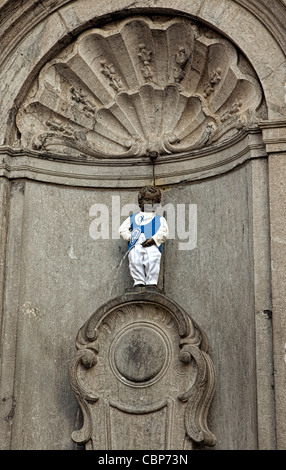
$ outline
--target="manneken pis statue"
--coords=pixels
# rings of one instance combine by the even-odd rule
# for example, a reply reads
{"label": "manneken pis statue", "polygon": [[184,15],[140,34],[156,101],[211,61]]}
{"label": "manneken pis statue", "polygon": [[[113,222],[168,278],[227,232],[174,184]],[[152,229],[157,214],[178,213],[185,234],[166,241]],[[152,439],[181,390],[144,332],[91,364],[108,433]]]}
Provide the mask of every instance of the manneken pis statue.
{"label": "manneken pis statue", "polygon": [[161,251],[161,245],[166,241],[169,232],[167,222],[165,218],[156,213],[156,210],[161,201],[161,191],[156,186],[146,186],[138,193],[138,203],[140,208],[140,212],[133,214],[122,223],[119,230],[121,238],[128,241],[128,253],[130,274],[134,282],[133,286],[157,285],[160,271]]}

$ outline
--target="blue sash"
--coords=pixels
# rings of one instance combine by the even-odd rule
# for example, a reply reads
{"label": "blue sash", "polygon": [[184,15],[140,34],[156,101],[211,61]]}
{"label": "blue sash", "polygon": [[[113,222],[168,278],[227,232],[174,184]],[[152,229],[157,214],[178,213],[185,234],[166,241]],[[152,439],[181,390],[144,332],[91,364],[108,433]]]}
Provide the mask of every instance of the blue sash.
{"label": "blue sash", "polygon": [[[133,214],[130,216],[131,228],[132,232],[131,233],[131,237],[129,241],[128,250],[129,251],[135,245],[139,238],[141,233],[145,234],[146,239],[151,238],[155,235],[158,230],[160,226],[160,221],[161,217],[157,213],[150,222],[144,225],[138,225],[135,220],[135,218],[137,214]],[[161,251],[161,245],[157,248]]]}

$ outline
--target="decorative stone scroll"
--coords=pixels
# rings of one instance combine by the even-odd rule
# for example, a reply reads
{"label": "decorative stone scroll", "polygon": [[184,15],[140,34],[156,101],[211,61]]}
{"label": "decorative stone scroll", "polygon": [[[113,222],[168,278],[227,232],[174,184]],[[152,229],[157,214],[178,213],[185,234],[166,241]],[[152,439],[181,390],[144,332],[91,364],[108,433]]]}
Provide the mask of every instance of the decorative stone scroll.
{"label": "decorative stone scroll", "polygon": [[126,290],[124,295],[110,301],[98,309],[79,331],[76,342],[77,352],[70,364],[70,383],[82,410],[83,418],[82,428],[73,432],[72,439],[77,443],[84,444],[86,449],[115,450],[137,449],[146,450],[194,449],[198,446],[214,446],[216,441],[215,437],[208,427],[207,418],[215,387],[215,376],[213,364],[208,353],[208,341],[205,334],[184,310],[155,288],[138,288]]}
{"label": "decorative stone scroll", "polygon": [[83,161],[93,161],[99,159],[142,158],[155,151],[158,155],[182,155],[233,137],[245,127],[258,122],[263,108],[262,92],[255,73],[244,56],[235,47],[232,43],[207,27],[181,17],[170,18],[160,17],[151,18],[138,16],[125,19],[86,31],[43,68],[20,107],[17,117],[18,135],[21,135],[21,147],[46,153],[63,155]]}

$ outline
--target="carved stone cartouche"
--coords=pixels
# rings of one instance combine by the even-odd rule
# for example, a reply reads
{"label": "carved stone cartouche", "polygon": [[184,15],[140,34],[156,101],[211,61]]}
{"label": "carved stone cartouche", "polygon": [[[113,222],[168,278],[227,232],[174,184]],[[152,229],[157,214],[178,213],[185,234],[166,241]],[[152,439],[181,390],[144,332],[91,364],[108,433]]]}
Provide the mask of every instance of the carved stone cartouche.
{"label": "carved stone cartouche", "polygon": [[77,338],[77,352],[70,364],[70,383],[80,405],[83,415],[83,425],[81,429],[73,432],[72,437],[75,442],[85,445],[85,449],[121,450],[125,449],[142,450],[192,449],[198,446],[214,446],[216,441],[215,437],[208,427],[207,420],[209,408],[214,394],[215,380],[214,368],[208,352],[208,342],[205,334],[202,330],[183,309],[164,295],[156,288],[139,288],[128,290],[121,296],[108,302],[97,310],[79,331]]}

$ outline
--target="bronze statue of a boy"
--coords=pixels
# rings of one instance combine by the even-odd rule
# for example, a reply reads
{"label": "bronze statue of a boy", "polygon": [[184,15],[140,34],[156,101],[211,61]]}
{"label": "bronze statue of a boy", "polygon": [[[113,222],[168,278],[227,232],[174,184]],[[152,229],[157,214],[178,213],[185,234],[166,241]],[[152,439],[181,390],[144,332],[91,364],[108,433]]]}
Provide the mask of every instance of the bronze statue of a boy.
{"label": "bronze statue of a boy", "polygon": [[138,197],[138,203],[140,208],[140,212],[133,214],[124,221],[119,230],[122,238],[128,242],[128,253],[130,273],[134,282],[134,286],[157,285],[160,271],[161,251],[161,245],[166,241],[169,232],[167,222],[165,218],[156,213],[156,210],[161,201],[161,193],[160,189],[154,186],[146,186],[140,190]]}

